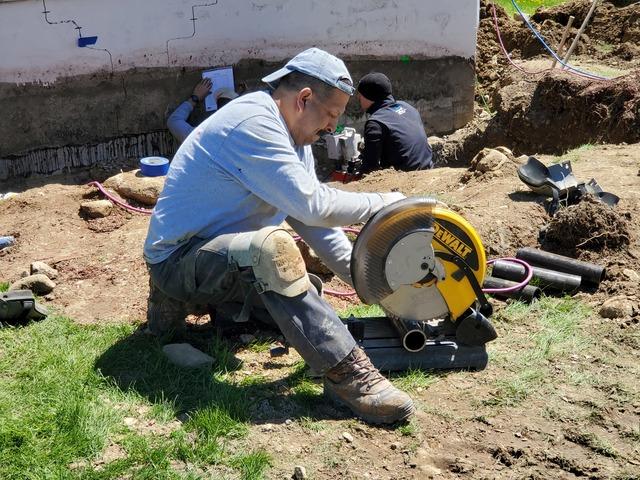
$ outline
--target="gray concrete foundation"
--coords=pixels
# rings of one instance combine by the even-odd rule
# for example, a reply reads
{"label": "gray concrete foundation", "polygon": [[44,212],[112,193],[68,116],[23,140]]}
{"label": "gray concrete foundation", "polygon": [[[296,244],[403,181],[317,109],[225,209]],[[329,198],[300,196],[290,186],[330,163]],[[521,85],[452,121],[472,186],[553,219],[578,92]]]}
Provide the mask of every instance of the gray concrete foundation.
{"label": "gray concrete foundation", "polygon": [[[49,174],[77,167],[105,164],[116,159],[141,157],[151,155],[171,156],[178,146],[166,129],[166,117],[177,105],[188,97],[200,77],[201,69],[154,68],[112,73],[102,73],[64,78],[52,84],[0,84],[0,139],[0,180],[39,174]],[[346,62],[356,83],[360,77],[372,71],[381,71],[391,78],[396,98],[408,101],[417,107],[423,118],[428,135],[448,133],[466,124],[473,117],[474,83],[475,74],[473,60],[457,58],[387,60],[357,58]],[[241,61],[233,67],[238,92],[252,91],[263,87],[260,78],[281,66],[283,62]],[[361,127],[365,119],[354,98],[347,107],[345,124]],[[191,117],[195,124],[207,116],[199,107]]]}

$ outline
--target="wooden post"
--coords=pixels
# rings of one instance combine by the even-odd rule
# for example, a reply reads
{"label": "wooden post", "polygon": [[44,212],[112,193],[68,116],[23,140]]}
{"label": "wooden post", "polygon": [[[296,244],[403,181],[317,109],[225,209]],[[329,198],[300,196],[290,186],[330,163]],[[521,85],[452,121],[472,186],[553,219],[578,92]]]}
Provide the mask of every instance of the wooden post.
{"label": "wooden post", "polygon": [[[557,52],[557,57],[561,57],[563,49],[571,27],[575,19],[575,16],[570,16],[567,24],[564,30]],[[557,62],[557,59],[555,57],[550,68],[554,69]]]}
{"label": "wooden post", "polygon": [[[570,57],[577,45],[580,37],[585,29],[590,19],[594,12],[596,7],[600,0],[593,0],[591,7],[580,28],[569,49],[562,62],[566,65]],[[567,68],[564,66],[563,64],[563,68]]]}

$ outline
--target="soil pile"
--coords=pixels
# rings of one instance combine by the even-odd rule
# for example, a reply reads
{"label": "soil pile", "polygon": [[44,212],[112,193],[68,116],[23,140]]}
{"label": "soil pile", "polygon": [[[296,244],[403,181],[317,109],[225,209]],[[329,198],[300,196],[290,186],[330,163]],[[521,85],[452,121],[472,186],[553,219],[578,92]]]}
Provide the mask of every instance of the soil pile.
{"label": "soil pile", "polygon": [[[627,0],[612,0],[603,2],[597,6],[594,14],[584,32],[592,42],[599,42],[613,44],[619,44],[628,42],[636,44],[640,43],[640,3]],[[570,16],[575,16],[574,26],[579,27],[583,22],[591,6],[591,0],[576,0],[546,9],[540,9],[530,18],[539,24],[548,21],[562,25],[566,25]]]}
{"label": "soil pile", "polygon": [[521,82],[503,88],[497,95],[497,122],[501,125],[509,140],[508,145],[520,151],[559,153],[586,143],[628,143],[640,141],[640,69],[629,75],[608,82],[597,82],[560,73],[550,73],[537,83]]}
{"label": "soil pile", "polygon": [[[591,57],[612,58],[630,62],[638,61],[640,48],[640,3],[623,0],[615,1],[604,1],[597,9],[574,51],[574,56],[587,55]],[[508,62],[501,50],[495,28],[496,21],[493,15],[493,3],[486,0],[481,0],[480,19],[478,34],[478,45],[476,55],[476,69],[480,88],[478,93],[491,99],[499,87],[505,84],[503,77]],[[531,16],[530,21],[552,49],[557,50],[570,15],[575,19],[567,40],[573,39],[587,14],[591,5],[591,0],[577,0],[549,8],[540,8]],[[550,60],[550,55],[521,19],[511,18],[503,8],[497,5],[495,7],[498,27],[503,44],[512,59],[518,61],[543,56]],[[542,71],[546,69],[537,68],[533,71]]]}
{"label": "soil pile", "polygon": [[601,251],[602,249],[619,250],[630,244],[629,216],[622,213],[587,195],[580,203],[559,210],[546,228],[545,235],[545,244],[555,245],[564,250],[582,250]]}

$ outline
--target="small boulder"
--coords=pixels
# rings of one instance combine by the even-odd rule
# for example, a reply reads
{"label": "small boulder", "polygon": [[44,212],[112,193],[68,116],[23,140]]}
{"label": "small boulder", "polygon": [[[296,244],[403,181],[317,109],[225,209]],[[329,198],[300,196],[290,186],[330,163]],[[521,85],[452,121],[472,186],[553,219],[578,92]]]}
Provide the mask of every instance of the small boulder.
{"label": "small boulder", "polygon": [[214,362],[213,358],[190,345],[186,343],[181,343],[179,344],[170,344],[166,345],[162,348],[163,352],[167,357],[170,362],[180,367],[187,368],[196,368],[211,367]]}
{"label": "small boulder", "polygon": [[56,284],[44,274],[38,274],[34,275],[30,275],[20,279],[10,285],[9,290],[23,290],[25,289],[30,290],[37,295],[45,295],[51,292],[55,288]]}
{"label": "small boulder", "polygon": [[49,279],[56,279],[58,275],[58,271],[51,267],[47,264],[41,261],[37,261],[32,263],[30,267],[30,274],[34,275],[38,274],[42,274],[46,275]]}
{"label": "small boulder", "polygon": [[502,152],[496,149],[491,149],[485,148],[473,158],[470,164],[471,169],[484,173],[484,172],[500,170],[503,165],[509,162],[509,157]]}
{"label": "small boulder", "polygon": [[239,337],[240,340],[243,345],[248,345],[256,341],[256,337],[254,335],[250,334],[240,334]]}
{"label": "small boulder", "polygon": [[151,177],[147,177],[141,174],[139,170],[134,170],[129,172],[124,172],[109,178],[104,182],[104,186],[114,190],[123,197],[137,201],[145,205],[151,206],[155,205],[160,194],[164,186],[165,176]]}
{"label": "small boulder", "polygon": [[599,311],[600,317],[612,319],[629,317],[634,314],[634,303],[626,297],[622,296],[616,296],[604,302]]}
{"label": "small boulder", "polygon": [[623,269],[622,273],[628,280],[636,282],[640,282],[640,274],[638,274],[635,270],[629,269]]}
{"label": "small boulder", "polygon": [[89,218],[103,218],[108,216],[112,213],[113,205],[109,200],[95,200],[91,201],[83,202],[80,207],[80,212],[84,215]]}
{"label": "small boulder", "polygon": [[299,466],[295,466],[294,471],[292,478],[294,480],[305,480],[309,478],[306,471],[305,467],[303,466],[297,465]]}

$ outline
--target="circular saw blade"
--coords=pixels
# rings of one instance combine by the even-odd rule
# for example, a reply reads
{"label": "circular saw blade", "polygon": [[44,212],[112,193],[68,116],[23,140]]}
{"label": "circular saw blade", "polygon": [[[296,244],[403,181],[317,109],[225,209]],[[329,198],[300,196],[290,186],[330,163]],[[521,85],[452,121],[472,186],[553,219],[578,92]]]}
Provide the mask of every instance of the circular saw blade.
{"label": "circular saw blade", "polygon": [[435,267],[436,260],[430,242],[433,235],[434,218],[433,211],[437,203],[433,198],[407,198],[384,208],[371,218],[359,234],[354,246],[351,264],[351,273],[355,289],[362,301],[368,304],[379,304],[386,313],[399,318],[417,320],[427,320],[446,317],[449,308],[439,292],[431,282],[421,283],[431,272],[442,270]]}
{"label": "circular saw blade", "polygon": [[[482,284],[486,267],[484,251],[480,240],[472,226],[456,213],[441,206],[433,198],[407,198],[384,208],[370,219],[360,233],[354,245],[351,263],[351,275],[356,292],[365,304],[379,304],[387,315],[406,320],[427,321],[440,318],[456,319],[476,302],[476,292],[470,280],[475,284]],[[451,254],[464,263],[466,274],[457,261],[452,261]]]}

